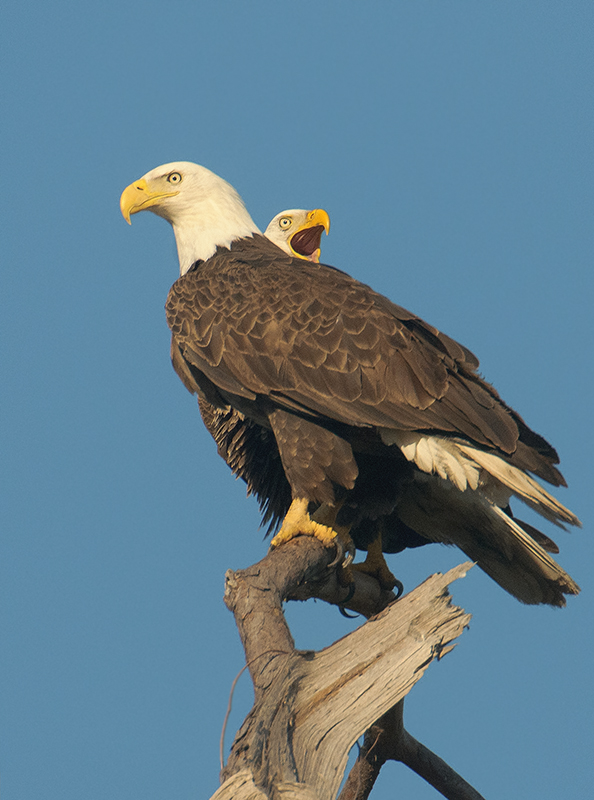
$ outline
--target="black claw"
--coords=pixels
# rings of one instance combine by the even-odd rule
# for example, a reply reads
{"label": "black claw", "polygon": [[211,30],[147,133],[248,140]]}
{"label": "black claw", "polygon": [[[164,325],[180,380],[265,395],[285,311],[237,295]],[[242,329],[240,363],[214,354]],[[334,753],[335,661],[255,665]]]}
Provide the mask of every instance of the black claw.
{"label": "black claw", "polygon": [[346,555],[342,564],[343,568],[347,567],[353,562],[356,553],[356,549],[352,540],[349,540],[349,544]]}
{"label": "black claw", "polygon": [[396,579],[395,580],[394,590],[396,590],[396,599],[398,599],[402,596],[404,589],[402,582]]}
{"label": "black claw", "polygon": [[328,566],[328,570],[332,568],[343,562],[345,555],[343,544],[339,537],[336,537],[335,542],[336,550],[337,552],[335,557],[332,561]]}
{"label": "black claw", "polygon": [[344,607],[344,604],[348,603],[352,598],[355,592],[356,587],[354,581],[349,584],[347,596],[343,601],[343,603],[338,606],[341,614],[342,615],[347,618],[352,619],[356,618],[359,614],[349,614]]}

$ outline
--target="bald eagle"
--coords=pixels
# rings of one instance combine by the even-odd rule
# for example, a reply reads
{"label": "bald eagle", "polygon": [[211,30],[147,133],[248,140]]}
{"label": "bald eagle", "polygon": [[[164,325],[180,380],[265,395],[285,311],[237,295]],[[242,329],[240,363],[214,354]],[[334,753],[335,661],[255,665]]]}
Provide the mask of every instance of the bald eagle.
{"label": "bald eagle", "polygon": [[564,605],[566,594],[577,594],[580,588],[547,552],[558,552],[549,538],[513,517],[508,503],[513,495],[557,525],[579,525],[579,519],[536,482],[534,475],[556,486],[565,485],[554,448],[523,421],[478,374],[478,361],[468,349],[340,270],[290,256],[261,234],[234,188],[207,169],[185,161],[159,166],[125,189],[120,202],[125,219],[146,208],[173,224],[182,274],[170,291],[165,310],[172,333],[172,361],[184,385],[215,409],[239,415],[239,435],[256,439],[240,449],[248,476],[258,475],[254,488],[269,519],[283,522],[272,543],[277,545],[299,534],[312,534],[328,545],[350,532],[356,547],[392,552],[431,541],[457,545],[503,587],[522,602]]}
{"label": "bald eagle", "polygon": [[324,209],[316,209],[309,211],[301,209],[284,210],[271,220],[264,233],[267,237],[287,253],[296,257],[302,257],[314,262],[319,263],[321,234],[325,231],[328,235],[330,224],[329,216]]}

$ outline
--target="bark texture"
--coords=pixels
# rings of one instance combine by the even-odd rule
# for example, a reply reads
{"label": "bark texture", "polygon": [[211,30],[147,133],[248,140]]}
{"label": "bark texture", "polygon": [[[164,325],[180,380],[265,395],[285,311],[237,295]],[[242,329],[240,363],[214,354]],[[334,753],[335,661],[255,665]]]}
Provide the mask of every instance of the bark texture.
{"label": "bark texture", "polygon": [[[392,593],[381,589],[374,578],[356,571],[353,588],[341,586],[340,571],[331,563],[332,553],[311,537],[297,537],[245,571],[227,572],[225,602],[234,613],[255,690],[255,704],[236,736],[228,761],[221,774],[222,785],[211,800],[281,799],[286,800],[336,800],[351,747],[367,731],[364,747],[341,793],[341,800],[362,800],[368,796],[382,763],[389,758],[403,761],[448,797],[458,800],[476,800],[481,797],[442,761],[406,733],[402,721],[402,700],[433,660],[449,652],[471,617],[452,604],[447,585],[466,574],[470,561],[443,574],[433,575],[413,591],[396,601]],[[316,597],[362,614],[369,619],[364,625],[320,652],[297,651],[281,609],[284,600]],[[471,793],[462,793],[465,785]]]}

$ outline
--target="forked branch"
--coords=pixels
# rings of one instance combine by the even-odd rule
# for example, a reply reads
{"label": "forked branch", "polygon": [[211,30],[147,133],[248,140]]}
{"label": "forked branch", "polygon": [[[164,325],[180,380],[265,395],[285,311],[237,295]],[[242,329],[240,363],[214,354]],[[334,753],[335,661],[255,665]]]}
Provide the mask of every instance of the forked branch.
{"label": "forked branch", "polygon": [[[256,703],[236,736],[227,765],[221,774],[223,784],[212,800],[269,798],[335,800],[352,746],[366,732],[372,738],[374,722],[380,726],[376,737],[388,759],[412,751],[417,744],[402,727],[401,701],[434,659],[446,654],[468,623],[470,617],[452,604],[447,585],[465,574],[471,564],[464,564],[443,575],[434,575],[415,590],[389,606],[392,594],[381,590],[373,578],[356,572],[353,597],[338,581],[336,568],[329,566],[333,555],[311,537],[300,537],[275,550],[253,567],[227,575],[226,603],[234,613],[254,685]],[[282,612],[284,599],[317,597],[374,617],[358,629],[320,652],[297,651]],[[423,768],[423,757],[400,759],[442,791],[430,774],[437,762],[429,760]],[[444,795],[459,800],[479,800],[476,794]],[[370,793],[345,795],[349,782],[340,797],[360,800]],[[396,741],[392,741],[399,721],[400,731]]]}
{"label": "forked branch", "polygon": [[403,763],[429,783],[448,800],[485,800],[482,796],[438,756],[419,742],[406,731],[403,722],[403,711],[404,701],[402,700],[368,729],[358,757],[337,800],[367,800],[382,767],[389,759]]}

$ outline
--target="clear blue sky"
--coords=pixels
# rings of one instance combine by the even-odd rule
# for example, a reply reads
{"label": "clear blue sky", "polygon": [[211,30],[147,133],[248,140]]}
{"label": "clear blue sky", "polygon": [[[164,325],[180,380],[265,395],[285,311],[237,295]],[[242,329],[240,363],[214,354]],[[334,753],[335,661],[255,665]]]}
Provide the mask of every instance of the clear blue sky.
{"label": "clear blue sky", "polygon": [[[0,572],[0,762],[4,800],[191,800],[209,796],[218,784],[218,741],[231,681],[244,663],[234,624],[222,601],[224,571],[249,565],[266,554],[255,505],[218,457],[192,399],[170,368],[163,303],[178,270],[172,231],[149,213],[126,225],[117,207],[122,188],[151,168],[174,159],[202,163],[234,184],[260,226],[285,207],[325,207],[333,220],[323,258],[360,278],[470,347],[480,358],[483,373],[528,422],[557,446],[569,487],[558,496],[584,520],[584,530],[567,534],[542,523],[561,546],[560,561],[584,589],[563,611],[520,606],[477,569],[453,588],[455,600],[474,615],[455,652],[431,668],[407,700],[406,723],[411,733],[437,752],[489,799],[591,797],[593,620],[592,452],[593,338],[592,334],[594,6],[590,0],[323,2],[113,2],[5,2],[1,13],[2,85],[2,430]],[[288,609],[298,647],[322,647],[358,625],[318,602]],[[430,573],[462,561],[461,553],[437,546],[389,558],[392,568],[410,589]],[[387,765],[372,797],[437,798],[437,793],[401,766]],[[243,676],[234,709],[229,740],[250,706],[249,680]]]}

